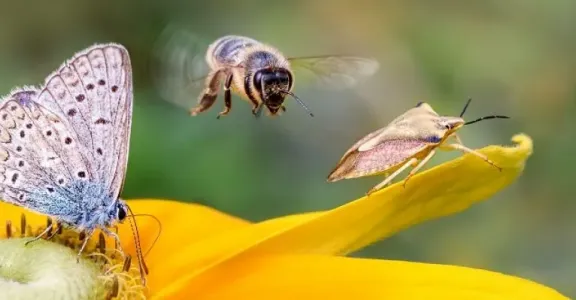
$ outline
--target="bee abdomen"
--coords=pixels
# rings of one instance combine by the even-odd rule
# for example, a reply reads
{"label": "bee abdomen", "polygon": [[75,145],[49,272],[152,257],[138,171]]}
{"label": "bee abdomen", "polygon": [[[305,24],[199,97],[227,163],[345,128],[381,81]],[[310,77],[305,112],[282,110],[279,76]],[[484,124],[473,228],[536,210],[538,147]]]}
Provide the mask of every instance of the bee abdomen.
{"label": "bee abdomen", "polygon": [[210,47],[207,53],[207,61],[219,64],[234,65],[238,64],[240,61],[240,55],[241,51],[248,47],[251,47],[260,43],[255,40],[246,37],[238,36],[232,36],[225,36],[215,41]]}

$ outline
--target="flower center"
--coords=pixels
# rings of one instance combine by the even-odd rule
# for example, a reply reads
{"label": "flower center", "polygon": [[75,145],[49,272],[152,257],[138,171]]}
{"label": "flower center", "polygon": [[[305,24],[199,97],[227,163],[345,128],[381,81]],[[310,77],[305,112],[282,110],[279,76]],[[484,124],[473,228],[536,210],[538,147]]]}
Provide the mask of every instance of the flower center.
{"label": "flower center", "polygon": [[6,221],[4,230],[0,230],[0,291],[10,299],[35,299],[40,298],[49,299],[145,299],[145,288],[142,283],[138,266],[131,263],[131,257],[124,254],[115,247],[113,243],[108,243],[104,234],[100,233],[89,240],[82,254],[78,256],[79,251],[86,238],[84,234],[58,225],[56,230],[50,230],[43,236],[50,237],[49,241],[42,239],[35,239],[53,224],[50,219],[45,226],[34,227],[27,223],[24,213],[17,226],[10,220]]}

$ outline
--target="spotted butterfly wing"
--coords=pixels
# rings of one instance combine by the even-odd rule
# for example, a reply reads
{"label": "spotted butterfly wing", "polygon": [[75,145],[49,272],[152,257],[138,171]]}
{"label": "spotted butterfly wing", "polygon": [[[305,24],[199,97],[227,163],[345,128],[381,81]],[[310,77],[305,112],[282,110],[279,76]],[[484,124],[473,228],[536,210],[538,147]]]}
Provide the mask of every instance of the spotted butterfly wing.
{"label": "spotted butterfly wing", "polygon": [[13,91],[0,107],[0,191],[3,200],[52,216],[77,227],[90,229],[107,226],[115,219],[113,215],[125,174],[130,134],[132,107],[132,85],[130,60],[127,50],[119,44],[96,45],[78,53],[47,78],[44,85],[38,89],[29,88]]}

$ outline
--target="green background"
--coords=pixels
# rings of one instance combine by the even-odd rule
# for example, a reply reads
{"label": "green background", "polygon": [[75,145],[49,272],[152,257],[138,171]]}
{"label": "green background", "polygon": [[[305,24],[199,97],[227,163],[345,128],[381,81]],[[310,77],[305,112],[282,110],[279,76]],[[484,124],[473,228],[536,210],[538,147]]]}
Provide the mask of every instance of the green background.
{"label": "green background", "polygon": [[[552,286],[568,296],[576,297],[576,233],[574,168],[576,164],[576,34],[576,2],[571,0],[449,1],[253,1],[87,1],[68,0],[62,1],[3,1],[0,16],[0,87],[6,95],[13,86],[38,84],[71,54],[95,43],[112,41],[124,44],[131,53],[134,72],[135,102],[130,155],[124,198],[167,198],[200,203],[255,221],[293,213],[332,208],[362,195],[383,178],[370,178],[328,183],[324,180],[346,149],[362,136],[386,124],[419,101],[428,101],[440,114],[457,115],[469,96],[474,99],[467,113],[468,119],[492,113],[510,115],[513,119],[482,122],[463,129],[460,134],[465,144],[476,149],[489,144],[509,144],[511,135],[524,131],[535,140],[535,150],[520,180],[496,196],[460,214],[420,225],[355,254],[361,256],[463,265],[494,270],[525,277]],[[222,107],[221,99],[210,111],[192,119],[183,108],[162,100],[154,83],[153,51],[164,28],[174,24],[201,37],[207,43],[225,34],[242,34],[273,44],[289,56],[355,52],[376,56],[382,64],[378,74],[355,89],[340,91],[312,88],[297,79],[295,92],[307,102],[317,117],[311,118],[291,100],[287,102],[288,113],[276,119],[253,120],[248,104],[234,95],[231,115],[217,122],[215,115]],[[454,153],[440,153],[427,166],[458,156]],[[188,105],[194,105],[199,89],[190,93]]]}

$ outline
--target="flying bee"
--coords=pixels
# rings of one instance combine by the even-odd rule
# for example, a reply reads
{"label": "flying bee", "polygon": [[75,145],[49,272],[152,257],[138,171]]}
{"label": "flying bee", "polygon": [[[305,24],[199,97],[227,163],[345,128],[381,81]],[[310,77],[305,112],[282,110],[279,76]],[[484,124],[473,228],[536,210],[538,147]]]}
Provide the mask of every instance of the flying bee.
{"label": "flying bee", "polygon": [[[379,69],[379,63],[373,59],[354,56],[333,55],[287,58],[276,48],[248,37],[229,35],[218,39],[208,46],[205,56],[205,62],[209,67],[208,75],[195,80],[183,79],[190,81],[188,85],[199,82],[203,83],[203,90],[199,97],[198,105],[190,109],[190,114],[194,116],[209,109],[215,102],[222,87],[224,91],[224,109],[218,114],[218,118],[227,115],[231,109],[231,95],[232,91],[251,103],[253,115],[259,116],[264,106],[268,111],[268,115],[273,116],[286,111],[284,101],[287,96],[292,96],[312,117],[313,114],[303,101],[293,93],[295,77],[293,69],[304,69],[310,71],[315,79],[324,85],[328,85],[332,87],[350,87],[354,85],[362,78],[371,76]],[[193,37],[182,34],[172,35],[170,42],[162,46],[169,51],[162,53],[168,55],[164,60],[172,63],[172,73],[187,73],[186,67],[190,59],[190,45],[196,47]],[[173,92],[174,86],[164,89]],[[199,69],[196,64],[192,69]],[[183,41],[190,44],[185,46]],[[165,81],[167,76],[162,76]]]}

